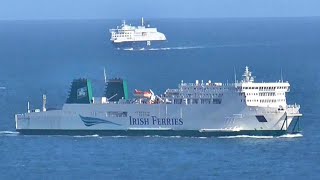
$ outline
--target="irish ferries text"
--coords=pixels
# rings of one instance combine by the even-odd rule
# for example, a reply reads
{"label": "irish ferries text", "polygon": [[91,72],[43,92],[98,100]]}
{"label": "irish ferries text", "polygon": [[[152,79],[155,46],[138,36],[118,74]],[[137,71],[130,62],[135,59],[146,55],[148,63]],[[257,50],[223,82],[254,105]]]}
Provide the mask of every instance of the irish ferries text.
{"label": "irish ferries text", "polygon": [[183,125],[183,119],[181,118],[159,118],[155,116],[151,116],[151,118],[147,117],[139,118],[137,118],[130,116],[129,115],[130,125]]}

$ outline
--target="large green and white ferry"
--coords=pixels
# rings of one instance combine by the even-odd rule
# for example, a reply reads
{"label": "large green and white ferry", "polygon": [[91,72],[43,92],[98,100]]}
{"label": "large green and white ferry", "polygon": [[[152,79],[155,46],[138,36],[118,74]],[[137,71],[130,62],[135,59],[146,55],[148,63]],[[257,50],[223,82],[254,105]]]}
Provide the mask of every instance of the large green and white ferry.
{"label": "large green and white ferry", "polygon": [[255,82],[254,78],[247,66],[242,80],[231,83],[225,83],[206,81],[187,83],[181,81],[176,89],[168,89],[161,95],[154,94],[152,90],[144,91],[134,90],[134,97],[130,100],[126,81],[122,79],[111,79],[107,81],[104,97],[93,97],[91,84],[90,80],[84,79],[73,80],[68,99],[60,110],[46,110],[46,95],[43,96],[43,109],[30,110],[29,105],[26,113],[15,115],[16,130],[22,134],[92,135],[109,135],[142,136],[149,135],[172,136],[214,136],[253,135],[264,136],[269,135],[276,136],[288,133],[295,133],[300,131],[299,124],[299,117],[303,115],[299,112],[300,106],[296,104],[287,105],[286,95],[290,90],[290,84],[281,80],[274,82]]}

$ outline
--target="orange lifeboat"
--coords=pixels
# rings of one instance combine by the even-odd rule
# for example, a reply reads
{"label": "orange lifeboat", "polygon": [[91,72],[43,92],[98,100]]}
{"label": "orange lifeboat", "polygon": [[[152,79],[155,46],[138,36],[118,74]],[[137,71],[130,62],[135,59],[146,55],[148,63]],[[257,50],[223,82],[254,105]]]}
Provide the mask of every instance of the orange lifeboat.
{"label": "orange lifeboat", "polygon": [[152,93],[149,91],[142,91],[135,89],[134,92],[134,96],[144,98],[151,98],[152,97]]}

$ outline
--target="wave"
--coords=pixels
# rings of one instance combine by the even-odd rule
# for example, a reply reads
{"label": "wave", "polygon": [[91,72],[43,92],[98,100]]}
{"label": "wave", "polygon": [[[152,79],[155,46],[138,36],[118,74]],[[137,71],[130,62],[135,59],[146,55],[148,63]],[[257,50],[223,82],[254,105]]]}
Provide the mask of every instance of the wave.
{"label": "wave", "polygon": [[172,136],[165,136],[153,135],[151,136],[143,136],[145,137],[149,137],[164,138],[192,138],[205,139],[209,137],[201,137],[187,136],[178,136],[180,135]]}
{"label": "wave", "polygon": [[0,131],[0,136],[15,136],[19,134],[19,132],[13,131]]}
{"label": "wave", "polygon": [[168,47],[166,48],[151,48],[147,50],[153,51],[166,50],[170,50],[172,48]]}
{"label": "wave", "polygon": [[247,138],[262,139],[280,138],[298,138],[303,137],[303,135],[299,133],[297,134],[286,134],[279,136],[258,136],[248,135],[244,135],[228,136],[221,136],[217,138]]}
{"label": "wave", "polygon": [[[300,134],[287,134],[279,136],[263,136],[245,135],[227,136],[220,136],[215,138],[218,138],[224,139],[241,138],[247,138],[260,139],[264,139],[281,138],[296,138],[303,137],[303,135],[299,133]],[[187,137],[181,136],[169,136],[151,135],[147,135],[142,137],[149,138],[189,138],[206,139],[211,137],[196,137],[190,136],[192,137],[185,136]],[[125,138],[130,136],[123,136],[117,135],[119,136],[112,136],[110,137],[117,138]]]}
{"label": "wave", "polygon": [[176,50],[182,50],[191,49],[195,49],[206,48],[202,46],[181,46],[179,47],[168,47],[152,48],[126,48],[120,49],[122,48],[117,48],[117,50],[132,51],[159,51]]}
{"label": "wave", "polygon": [[182,138],[182,136],[162,136],[165,138]]}
{"label": "wave", "polygon": [[288,134],[282,135],[276,138],[298,138],[303,137],[303,135],[299,133],[295,133],[297,134]]}
{"label": "wave", "polygon": [[241,47],[250,47],[265,46],[271,46],[274,44],[268,43],[235,43],[233,44],[221,44],[210,46],[212,48],[223,48],[228,47],[232,48]]}
{"label": "wave", "polygon": [[198,137],[196,138],[203,139],[207,139],[209,137]]}
{"label": "wave", "polygon": [[82,135],[72,136],[75,137],[79,138],[88,137],[101,137],[97,134],[93,134],[95,135]]}
{"label": "wave", "polygon": [[277,45],[274,43],[266,42],[264,43],[238,43],[222,44],[218,44],[212,45],[214,44],[208,45],[204,45],[206,46],[201,45],[195,46],[178,46],[168,47],[150,48],[132,48],[134,47],[126,48],[119,48],[118,46],[117,50],[132,51],[158,51],[177,50],[182,50],[193,49],[212,48],[233,48],[244,47],[248,47],[267,46],[272,46]]}
{"label": "wave", "polygon": [[123,48],[125,49],[118,48],[118,50],[133,51],[135,49],[133,48]]}
{"label": "wave", "polygon": [[202,46],[204,45],[192,46],[180,46],[168,47],[150,48],[132,48],[134,47],[128,48],[117,48],[117,50],[132,51],[158,51],[177,50],[182,50],[193,49],[212,48],[230,48],[247,47],[266,46],[271,46],[275,45],[274,43],[270,43],[266,42],[267,43],[238,43],[222,44],[210,45]]}
{"label": "wave", "polygon": [[170,138],[181,138],[181,136],[167,136]]}
{"label": "wave", "polygon": [[159,138],[157,137],[162,137],[164,136],[154,135],[147,135],[142,137],[144,137],[151,138],[156,137]]}
{"label": "wave", "polygon": [[275,137],[273,136],[260,136],[246,135],[237,135],[235,136],[220,136],[216,138],[220,138],[226,139],[231,138],[247,138],[262,139],[270,139]]}
{"label": "wave", "polygon": [[113,138],[127,138],[129,136],[123,136],[120,135],[116,136],[110,136]]}

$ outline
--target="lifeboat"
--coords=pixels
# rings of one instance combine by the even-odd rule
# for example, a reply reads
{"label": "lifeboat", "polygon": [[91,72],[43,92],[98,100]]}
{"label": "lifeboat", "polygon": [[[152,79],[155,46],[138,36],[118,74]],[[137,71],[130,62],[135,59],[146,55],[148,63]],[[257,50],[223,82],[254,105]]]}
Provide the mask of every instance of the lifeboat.
{"label": "lifeboat", "polygon": [[152,92],[150,91],[142,91],[135,89],[134,92],[134,96],[144,98],[151,98],[152,96]]}

